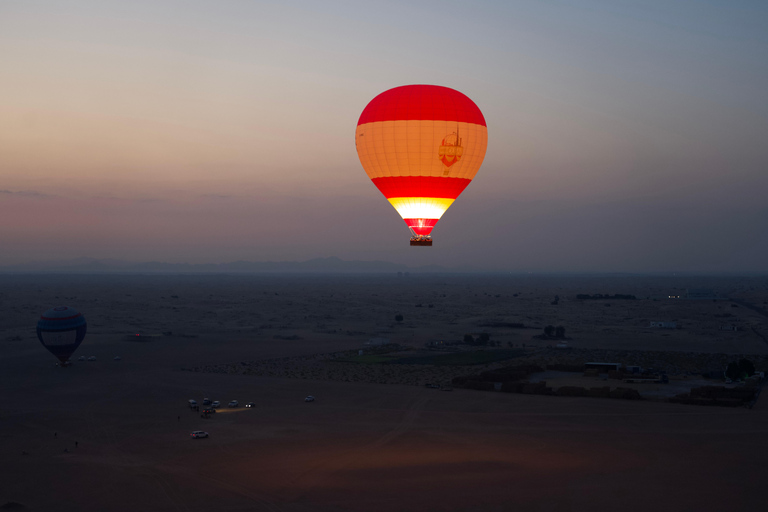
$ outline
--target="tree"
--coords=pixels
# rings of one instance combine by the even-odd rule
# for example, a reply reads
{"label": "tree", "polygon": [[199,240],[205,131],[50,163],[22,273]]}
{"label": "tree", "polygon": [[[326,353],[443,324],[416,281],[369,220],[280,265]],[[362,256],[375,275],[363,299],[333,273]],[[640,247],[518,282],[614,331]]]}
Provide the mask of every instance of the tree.
{"label": "tree", "polygon": [[547,325],[544,329],[544,334],[547,336],[552,336],[554,332],[555,328],[551,325]]}
{"label": "tree", "polygon": [[562,326],[557,326],[555,329],[555,337],[558,338],[565,338],[565,328]]}
{"label": "tree", "polygon": [[755,369],[754,365],[750,360],[746,359],[742,359],[738,362],[739,374],[740,372],[740,377],[745,379],[751,376],[755,373]]}
{"label": "tree", "polygon": [[402,314],[398,314],[395,316],[395,320],[398,322],[402,322],[403,320],[403,316]]}
{"label": "tree", "polygon": [[475,341],[473,336],[470,334],[465,334],[463,340],[466,343],[470,344],[474,344]]}
{"label": "tree", "polygon": [[490,335],[484,332],[479,335],[478,340],[480,344],[484,345],[488,344],[488,343],[490,339]]}
{"label": "tree", "polygon": [[740,380],[747,379],[755,373],[755,368],[753,363],[747,359],[742,359],[737,362],[730,362],[727,367],[725,374],[728,379],[735,380]]}
{"label": "tree", "polygon": [[727,367],[725,372],[725,376],[729,379],[734,380],[738,380],[740,373],[739,366],[737,362],[732,362],[727,365]]}

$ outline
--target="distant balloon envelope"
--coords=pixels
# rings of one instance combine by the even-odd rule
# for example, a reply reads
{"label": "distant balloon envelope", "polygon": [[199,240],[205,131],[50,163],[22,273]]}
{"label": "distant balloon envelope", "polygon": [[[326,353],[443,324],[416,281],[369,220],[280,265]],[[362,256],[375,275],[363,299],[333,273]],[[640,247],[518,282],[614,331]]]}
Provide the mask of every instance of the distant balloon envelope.
{"label": "distant balloon envelope", "polygon": [[37,335],[42,345],[62,362],[66,362],[79,346],[86,334],[87,326],[84,316],[73,308],[66,306],[61,306],[50,309],[43,314],[37,324]]}
{"label": "distant balloon envelope", "polygon": [[487,145],[487,129],[483,114],[471,99],[456,90],[434,85],[407,85],[388,90],[375,97],[364,109],[359,119],[356,132],[356,147],[361,164],[368,176],[398,212],[416,237],[428,237],[438,220],[476,175],[484,158]]}

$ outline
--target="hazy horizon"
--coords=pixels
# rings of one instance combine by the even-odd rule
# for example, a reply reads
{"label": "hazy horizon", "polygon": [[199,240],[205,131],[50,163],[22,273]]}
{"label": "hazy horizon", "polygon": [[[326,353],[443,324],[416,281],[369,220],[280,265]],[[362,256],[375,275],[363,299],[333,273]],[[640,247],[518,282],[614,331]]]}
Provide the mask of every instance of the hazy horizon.
{"label": "hazy horizon", "polygon": [[[178,2],[4,2],[0,12],[0,265],[84,257],[179,263],[221,263],[235,261],[303,261],[321,257],[505,271],[568,272],[766,272],[768,247],[768,147],[763,140],[768,130],[768,5],[761,3],[557,1],[529,2],[323,2],[196,3]],[[488,124],[488,152],[476,178],[437,225],[432,248],[408,247],[408,228],[366,176],[355,153],[354,132],[358,117],[370,99],[388,88],[411,83],[439,84],[462,91],[480,107]]]}

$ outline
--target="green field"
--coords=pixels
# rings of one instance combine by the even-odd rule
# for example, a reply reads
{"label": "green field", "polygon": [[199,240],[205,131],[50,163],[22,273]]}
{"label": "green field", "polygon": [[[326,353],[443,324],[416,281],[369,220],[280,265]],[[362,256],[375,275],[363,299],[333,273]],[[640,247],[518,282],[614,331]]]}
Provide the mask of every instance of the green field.
{"label": "green field", "polygon": [[384,354],[370,354],[372,355],[355,356],[350,358],[342,359],[337,359],[337,361],[344,362],[348,362],[366,364],[376,364],[389,363],[398,358],[398,355]]}
{"label": "green field", "polygon": [[435,354],[400,356],[394,354],[366,355],[344,359],[338,361],[366,364],[411,364],[434,365],[466,365],[483,364],[515,358],[524,355],[526,351],[514,349],[502,349],[498,350],[481,350],[443,354]]}

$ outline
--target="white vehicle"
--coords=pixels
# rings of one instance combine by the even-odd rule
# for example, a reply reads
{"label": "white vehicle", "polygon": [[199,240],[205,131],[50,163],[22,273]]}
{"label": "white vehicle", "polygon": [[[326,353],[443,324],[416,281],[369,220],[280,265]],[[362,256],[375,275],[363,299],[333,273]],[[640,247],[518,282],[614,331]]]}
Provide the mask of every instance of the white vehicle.
{"label": "white vehicle", "polygon": [[194,439],[204,438],[208,438],[209,436],[208,432],[202,431],[193,431],[190,436]]}
{"label": "white vehicle", "polygon": [[197,404],[196,400],[191,399],[189,400],[188,401],[189,407],[192,408],[197,407],[198,403]]}
{"label": "white vehicle", "polygon": [[233,400],[229,402],[228,407],[233,408],[239,407],[239,403],[237,400]]}
{"label": "white vehicle", "polygon": [[86,361],[86,357],[85,356],[81,356],[77,359],[80,361]]}
{"label": "white vehicle", "polygon": [[213,401],[211,405],[212,408],[218,408],[220,406],[220,402],[218,401]]}
{"label": "white vehicle", "polygon": [[314,396],[310,395],[303,400],[306,402],[311,402],[315,401],[315,400]]}
{"label": "white vehicle", "polygon": [[95,356],[91,356],[87,358],[87,361],[96,361],[96,357]]}
{"label": "white vehicle", "polygon": [[119,361],[121,360],[121,356],[115,356],[114,359],[115,361]]}

